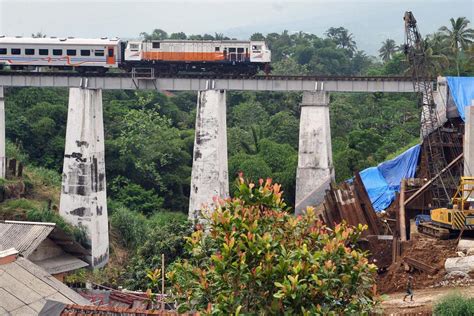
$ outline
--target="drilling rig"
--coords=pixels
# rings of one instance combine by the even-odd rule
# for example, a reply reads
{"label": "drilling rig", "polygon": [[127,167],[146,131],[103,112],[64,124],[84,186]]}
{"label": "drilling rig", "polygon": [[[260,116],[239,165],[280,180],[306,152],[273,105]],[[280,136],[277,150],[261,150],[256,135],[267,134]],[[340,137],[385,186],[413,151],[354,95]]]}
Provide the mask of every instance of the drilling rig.
{"label": "drilling rig", "polygon": [[[405,39],[404,52],[406,56],[409,67],[409,71],[414,85],[414,91],[420,95],[421,117],[421,128],[420,133],[422,144],[422,148],[427,168],[427,176],[432,179],[438,176],[437,180],[431,185],[432,207],[444,207],[450,202],[452,194],[457,187],[459,182],[459,175],[453,175],[451,169],[443,170],[448,164],[446,148],[445,147],[446,143],[452,142],[452,139],[447,137],[443,130],[455,130],[454,125],[447,128],[442,127],[444,123],[440,119],[434,99],[433,89],[435,81],[433,77],[432,70],[429,64],[427,52],[427,46],[420,33],[417,26],[417,22],[412,12],[408,11],[404,14],[405,30]],[[450,153],[450,157],[455,157],[462,153]]]}
{"label": "drilling rig", "polygon": [[404,14],[405,32],[405,42],[404,49],[415,91],[420,95],[421,117],[421,128],[420,133],[422,144],[422,162],[426,167],[426,176],[430,179],[434,179],[430,187],[431,199],[431,222],[421,223],[418,227],[418,231],[440,238],[447,238],[452,230],[464,230],[467,224],[466,217],[468,218],[470,228],[474,223],[471,218],[474,213],[464,209],[469,204],[466,199],[466,195],[470,196],[473,191],[466,187],[474,184],[474,178],[463,178],[460,183],[460,172],[453,171],[448,166],[448,158],[452,159],[460,156],[463,152],[455,152],[455,148],[460,148],[458,136],[453,137],[449,134],[458,133],[458,129],[449,119],[445,122],[441,121],[434,98],[434,81],[432,69],[430,64],[427,44],[423,39],[418,29],[416,20],[412,12],[408,11]]}

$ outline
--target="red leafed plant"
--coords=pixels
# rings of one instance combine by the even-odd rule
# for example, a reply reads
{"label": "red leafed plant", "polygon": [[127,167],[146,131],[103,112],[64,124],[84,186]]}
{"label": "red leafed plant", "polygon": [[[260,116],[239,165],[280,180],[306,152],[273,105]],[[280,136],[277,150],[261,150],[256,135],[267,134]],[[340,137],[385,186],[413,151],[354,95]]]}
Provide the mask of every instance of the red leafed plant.
{"label": "red leafed plant", "polygon": [[295,217],[289,211],[281,196],[280,185],[272,183],[271,178],[256,184],[247,182],[240,176],[237,180],[237,192],[235,198],[215,201],[217,205],[207,220],[207,227],[196,231],[187,239],[186,250],[190,259],[178,261],[167,275],[173,284],[173,294],[179,305],[178,311],[199,311],[205,313],[222,314],[324,314],[332,312],[339,314],[357,314],[370,312],[379,302],[373,291],[375,266],[369,264],[365,254],[354,246],[364,227],[349,227],[341,223],[332,230],[319,220],[313,209],[309,208],[303,215]]}

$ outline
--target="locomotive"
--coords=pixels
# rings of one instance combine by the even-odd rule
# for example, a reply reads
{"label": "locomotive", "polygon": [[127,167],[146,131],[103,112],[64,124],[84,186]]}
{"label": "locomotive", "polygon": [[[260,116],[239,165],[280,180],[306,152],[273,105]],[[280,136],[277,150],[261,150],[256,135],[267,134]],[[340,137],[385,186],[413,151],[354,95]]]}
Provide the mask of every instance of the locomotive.
{"label": "locomotive", "polygon": [[7,68],[14,70],[35,70],[48,68],[56,70],[71,70],[83,73],[88,73],[92,72],[103,73],[111,69],[119,69],[129,72],[139,68],[152,69],[159,74],[198,73],[206,73],[244,75],[254,75],[260,71],[269,72],[270,68],[271,53],[264,41],[212,40],[163,40],[141,41],[126,41],[115,38],[85,39],[69,37],[65,38],[29,38],[0,36],[0,69]]}

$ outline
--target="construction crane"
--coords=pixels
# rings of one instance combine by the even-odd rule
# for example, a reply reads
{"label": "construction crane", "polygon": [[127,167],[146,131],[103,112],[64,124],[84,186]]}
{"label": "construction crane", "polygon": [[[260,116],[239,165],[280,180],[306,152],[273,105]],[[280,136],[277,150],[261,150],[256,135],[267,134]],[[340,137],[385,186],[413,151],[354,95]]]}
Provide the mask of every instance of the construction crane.
{"label": "construction crane", "polygon": [[433,79],[427,55],[427,47],[418,29],[416,20],[412,12],[408,11],[404,14],[405,30],[405,39],[404,52],[406,56],[414,86],[414,90],[421,95],[421,129],[420,131],[422,143],[423,156],[426,162],[428,175],[430,179],[437,179],[431,184],[432,207],[445,207],[450,201],[453,189],[457,187],[458,181],[453,175],[450,168],[445,168],[448,164],[444,147],[444,143],[448,143],[452,140],[446,140],[441,129],[444,122],[440,121],[436,105],[434,101],[433,88]]}
{"label": "construction crane", "polygon": [[462,177],[458,188],[447,208],[438,208],[431,210],[429,219],[423,217],[421,221],[417,221],[417,228],[419,232],[442,239],[447,239],[454,233],[462,231],[474,231],[474,177]]}

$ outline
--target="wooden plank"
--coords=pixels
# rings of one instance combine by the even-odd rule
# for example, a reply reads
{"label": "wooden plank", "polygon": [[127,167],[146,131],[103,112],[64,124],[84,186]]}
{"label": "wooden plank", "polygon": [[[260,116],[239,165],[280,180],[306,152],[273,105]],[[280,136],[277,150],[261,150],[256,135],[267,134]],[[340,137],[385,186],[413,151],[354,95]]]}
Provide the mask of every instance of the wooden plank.
{"label": "wooden plank", "polygon": [[379,220],[373,207],[367,192],[360,176],[359,172],[356,171],[354,181],[354,189],[357,196],[360,202],[361,207],[364,214],[370,224],[371,229],[374,234],[377,235],[381,234]]}
{"label": "wooden plank", "polygon": [[400,192],[399,213],[399,224],[400,238],[402,242],[407,241],[406,226],[405,206],[404,201],[405,203],[405,196],[406,180],[402,179],[401,183]]}
{"label": "wooden plank", "polygon": [[460,154],[460,155],[453,160],[442,170],[434,177],[427,182],[417,191],[407,199],[406,199],[404,203],[405,207],[427,189],[431,186],[432,183],[438,179],[441,175],[452,167],[463,158],[463,153]]}
{"label": "wooden plank", "polygon": [[404,260],[408,265],[412,266],[412,267],[430,274],[432,274],[436,273],[437,269],[437,268],[425,263],[411,257],[405,257]]}

